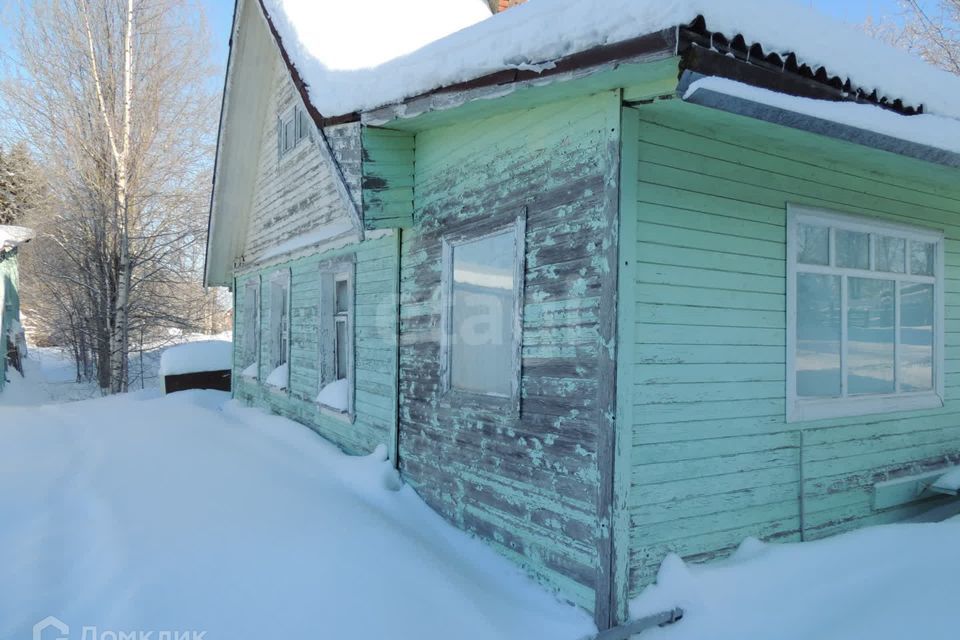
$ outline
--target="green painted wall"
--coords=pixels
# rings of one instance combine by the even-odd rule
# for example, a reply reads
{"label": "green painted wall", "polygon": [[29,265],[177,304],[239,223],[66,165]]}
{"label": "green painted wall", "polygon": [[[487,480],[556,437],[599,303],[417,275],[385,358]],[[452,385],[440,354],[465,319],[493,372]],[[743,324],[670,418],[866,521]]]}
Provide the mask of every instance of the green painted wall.
{"label": "green painted wall", "polygon": [[19,319],[19,296],[18,292],[19,278],[17,262],[17,252],[14,250],[5,254],[0,253],[0,288],[4,289],[0,293],[0,392],[5,387],[7,367],[6,349],[8,332],[14,319]]}
{"label": "green painted wall", "polygon": [[[398,237],[393,234],[335,251],[309,256],[263,269],[238,273],[236,284],[236,310],[234,393],[237,398],[307,425],[351,454],[367,454],[380,444],[385,444],[392,453],[397,405],[396,297],[398,270]],[[351,423],[343,418],[322,412],[315,400],[319,390],[320,343],[319,336],[320,264],[328,260],[341,258],[355,253],[355,305],[354,309],[355,345],[355,421]],[[240,375],[245,334],[241,314],[245,306],[246,289],[243,283],[251,276],[262,276],[261,303],[260,380],[270,374],[267,329],[270,325],[269,277],[280,269],[291,269],[291,366],[289,391],[277,390]]]}
{"label": "green painted wall", "polygon": [[[728,553],[747,536],[792,542],[801,538],[801,493],[805,502],[804,538],[818,538],[862,526],[902,520],[939,504],[933,499],[880,510],[873,509],[874,483],[960,462],[960,223],[960,182],[953,171],[848,144],[673,101],[637,107],[632,135],[624,140],[625,156],[633,159],[635,184],[624,187],[620,317],[621,353],[620,402],[618,418],[631,427],[632,447],[623,453],[631,468],[628,502],[630,543],[629,576],[631,595],[652,581],[665,554],[672,551],[694,560],[708,560]],[[946,404],[943,409],[792,424],[785,423],[785,277],[787,201],[946,230]],[[801,484],[801,452],[805,479]]]}
{"label": "green painted wall", "polygon": [[[425,131],[416,135],[414,225],[401,236],[400,465],[405,478],[432,507],[459,527],[481,537],[565,597],[592,611],[608,606],[606,571],[610,570],[603,552],[609,530],[601,488],[609,485],[600,472],[613,427],[604,406],[613,381],[612,352],[602,338],[605,318],[611,319],[616,273],[609,253],[616,243],[617,176],[619,164],[620,93],[613,91]],[[526,258],[520,418],[493,403],[454,400],[440,390],[441,245],[444,234],[482,234],[512,221],[526,208]]]}

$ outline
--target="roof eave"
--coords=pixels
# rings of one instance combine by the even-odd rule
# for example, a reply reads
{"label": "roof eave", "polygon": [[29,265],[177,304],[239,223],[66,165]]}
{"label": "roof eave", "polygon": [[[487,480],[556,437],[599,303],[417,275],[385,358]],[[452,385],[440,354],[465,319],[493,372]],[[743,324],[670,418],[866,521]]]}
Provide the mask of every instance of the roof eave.
{"label": "roof eave", "polygon": [[736,96],[701,88],[684,98],[685,102],[721,111],[840,140],[922,161],[956,169],[960,168],[960,154],[853,126],[801,113]]}
{"label": "roof eave", "polygon": [[238,13],[241,0],[235,0],[231,26],[226,69],[224,76],[224,85],[221,97],[220,119],[219,119],[212,178],[207,231],[207,238],[204,259],[204,286],[208,287],[215,286],[227,286],[228,283],[223,282],[223,278],[215,278],[211,276],[210,256],[215,209],[214,210],[217,190],[217,175],[220,165],[221,147],[224,121],[226,114],[227,92],[231,75],[234,52],[234,42],[236,36]]}

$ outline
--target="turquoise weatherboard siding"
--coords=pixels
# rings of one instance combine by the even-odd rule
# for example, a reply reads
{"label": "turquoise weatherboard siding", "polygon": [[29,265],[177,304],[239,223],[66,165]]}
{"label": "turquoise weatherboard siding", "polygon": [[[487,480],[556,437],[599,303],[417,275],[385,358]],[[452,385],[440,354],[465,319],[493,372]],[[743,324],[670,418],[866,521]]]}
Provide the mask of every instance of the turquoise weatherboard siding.
{"label": "turquoise weatherboard siding", "polygon": [[0,288],[4,289],[0,293],[0,392],[4,387],[6,382],[7,366],[7,359],[6,350],[8,333],[13,321],[19,318],[19,308],[17,256],[17,249],[4,253],[0,252]]}
{"label": "turquoise weatherboard siding", "polygon": [[[396,307],[398,239],[393,234],[343,249],[304,257],[296,260],[238,274],[236,284],[235,378],[234,393],[238,398],[305,424],[349,453],[366,454],[382,443],[392,452],[396,419]],[[342,417],[323,412],[315,401],[319,388],[320,346],[319,342],[320,278],[321,263],[330,260],[341,260],[355,254],[355,419],[352,423]],[[241,348],[246,343],[241,311],[245,308],[247,290],[244,284],[248,278],[260,276],[263,283],[260,301],[260,378],[264,380],[270,372],[267,329],[270,325],[269,281],[272,274],[285,269],[291,270],[290,392],[270,388],[240,375],[244,366]]]}
{"label": "turquoise weatherboard siding", "polygon": [[[619,91],[590,96],[418,133],[415,143],[416,169],[414,227],[403,230],[401,265],[400,465],[405,478],[429,504],[456,525],[479,536],[568,598],[590,610],[608,607],[608,562],[603,558],[608,522],[604,509],[603,488],[612,486],[602,474],[602,460],[611,437],[610,414],[600,410],[613,383],[612,350],[602,341],[604,318],[611,318],[615,269],[608,252],[615,246],[620,107]],[[520,419],[493,401],[454,399],[440,392],[441,241],[444,234],[480,234],[510,223],[526,212],[526,254]]]}
{"label": "turquoise weatherboard siding", "polygon": [[[666,552],[701,561],[725,555],[747,536],[786,541],[817,538],[866,525],[897,521],[938,505],[938,500],[915,501],[883,509],[874,509],[874,483],[960,462],[960,305],[960,191],[955,172],[860,147],[673,101],[638,106],[636,135],[623,144],[636,146],[636,188],[623,190],[633,199],[623,205],[623,216],[634,216],[620,244],[630,244],[636,261],[622,268],[621,281],[634,283],[622,302],[633,308],[621,311],[621,335],[631,336],[632,347],[620,345],[621,357],[630,358],[632,367],[621,366],[621,412],[632,426],[631,481],[629,496],[631,595],[652,581]],[[946,231],[946,406],[941,409],[791,424],[785,422],[786,268],[786,204],[792,202],[939,229]]]}

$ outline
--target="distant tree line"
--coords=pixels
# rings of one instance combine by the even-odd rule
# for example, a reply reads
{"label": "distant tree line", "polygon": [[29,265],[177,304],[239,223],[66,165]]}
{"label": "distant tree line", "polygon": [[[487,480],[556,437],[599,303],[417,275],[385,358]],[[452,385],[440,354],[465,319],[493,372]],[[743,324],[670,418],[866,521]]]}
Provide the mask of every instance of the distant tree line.
{"label": "distant tree line", "polygon": [[8,71],[0,87],[0,116],[12,124],[4,136],[17,141],[0,154],[0,219],[33,227],[39,234],[23,255],[22,278],[25,311],[36,336],[73,352],[79,378],[95,378],[106,392],[124,392],[130,383],[129,356],[131,350],[162,339],[174,328],[187,332],[211,330],[226,310],[216,294],[201,287],[213,149],[219,101],[215,70],[207,64],[209,39],[199,6],[189,0],[23,0],[18,7],[15,24],[10,25],[12,50],[4,61]]}

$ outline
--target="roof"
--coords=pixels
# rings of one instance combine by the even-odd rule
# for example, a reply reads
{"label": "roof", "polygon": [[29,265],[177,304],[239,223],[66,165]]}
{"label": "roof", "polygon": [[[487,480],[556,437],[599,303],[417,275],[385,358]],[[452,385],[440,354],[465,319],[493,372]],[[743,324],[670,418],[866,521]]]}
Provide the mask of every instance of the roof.
{"label": "roof", "polygon": [[[871,104],[903,115],[892,121],[860,104],[860,110],[842,110],[842,129],[828,126],[841,110],[823,111],[801,101],[779,106],[759,94],[703,86],[686,100],[746,113],[780,123],[802,124],[807,129],[952,167],[960,166],[960,155],[948,139],[960,118],[960,78],[791,0],[532,0],[491,17],[485,0],[355,0],[350,3],[317,3],[312,0],[237,0],[226,81],[211,206],[206,276],[207,284],[230,282],[230,263],[237,259],[243,221],[253,183],[245,149],[255,143],[266,105],[259,79],[269,72],[267,49],[278,50],[308,111],[319,127],[360,120],[377,125],[411,118],[433,109],[447,110],[469,101],[508,95],[508,87],[545,85],[549,76],[568,80],[639,61],[679,59],[678,96],[702,75],[726,78],[798,98]],[[804,118],[794,118],[793,109],[803,107]],[[235,133],[225,139],[222,133],[228,125]],[[216,212],[231,212],[224,221]],[[224,158],[234,158],[227,169]]]}
{"label": "roof", "polygon": [[[309,102],[325,116],[348,114],[363,108],[355,97],[386,80],[377,70],[388,61],[404,57],[428,44],[490,17],[492,13],[486,0],[417,0],[410,2],[391,0],[355,0],[325,3],[314,0],[260,0],[275,36],[281,45],[285,59],[293,66],[294,75],[309,86]],[[401,76],[390,79],[389,86],[402,86],[414,80],[406,70],[400,70]],[[410,69],[415,75],[421,69]]]}
{"label": "roof", "polygon": [[[546,70],[565,57],[664,30],[699,25],[698,31],[719,35],[724,42],[742,40],[746,51],[761,51],[763,56],[773,55],[800,68],[807,67],[811,76],[840,80],[843,90],[875,97],[876,102],[893,104],[896,100],[929,113],[960,119],[960,78],[933,67],[910,54],[891,47],[843,23],[787,0],[533,0],[467,27],[405,55],[368,66],[389,54],[385,48],[378,56],[364,55],[360,64],[338,65],[323,41],[325,31],[340,31],[356,50],[370,41],[366,21],[337,24],[331,19],[310,20],[318,12],[309,0],[263,0],[279,41],[295,72],[301,76],[309,102],[325,119],[365,111],[506,70]],[[420,6],[456,5],[460,11],[474,0],[428,0],[410,3],[366,1],[358,3],[367,12],[371,6],[401,6],[421,19]],[[452,11],[439,21],[437,32],[464,26],[476,16]],[[416,38],[404,41],[395,51],[411,48]]]}
{"label": "roof", "polygon": [[8,251],[28,242],[34,238],[34,232],[30,229],[24,227],[8,225],[0,225],[0,252]]}

